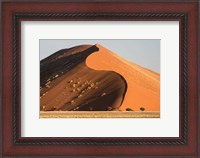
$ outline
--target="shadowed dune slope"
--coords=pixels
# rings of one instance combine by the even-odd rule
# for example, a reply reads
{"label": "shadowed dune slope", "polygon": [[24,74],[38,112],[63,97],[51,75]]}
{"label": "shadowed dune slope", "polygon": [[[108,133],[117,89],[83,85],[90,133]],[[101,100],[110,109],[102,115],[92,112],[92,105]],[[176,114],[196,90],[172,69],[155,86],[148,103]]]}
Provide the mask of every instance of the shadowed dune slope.
{"label": "shadowed dune slope", "polygon": [[74,67],[85,60],[89,54],[90,54],[98,50],[98,48],[94,46],[90,45],[80,45],[82,46],[78,46],[67,49],[63,49],[58,51],[44,59],[40,61],[40,86],[44,86],[45,85],[47,80],[54,80],[55,76],[57,75],[61,75],[64,73],[69,71]]}
{"label": "shadowed dune slope", "polygon": [[58,111],[62,110],[67,111],[97,111],[114,110],[118,110],[122,103],[126,92],[127,86],[126,82],[122,76],[113,71],[95,70],[88,67],[85,63],[86,58],[93,53],[99,50],[99,48],[95,46],[87,45],[83,45],[69,49],[65,49],[57,52],[52,55],[41,61],[41,69],[40,106],[40,110],[45,111]]}
{"label": "shadowed dune slope", "polygon": [[124,100],[120,108],[120,110],[126,110],[126,108],[130,108],[135,111],[139,111],[141,107],[144,107],[146,111],[159,111],[160,109],[160,75],[152,71],[130,62],[119,56],[109,50],[98,44],[96,45],[99,49],[98,51],[92,54],[86,59],[86,63],[89,68],[96,70],[101,70],[114,71],[123,76],[125,79],[127,83],[127,92],[126,92]]}

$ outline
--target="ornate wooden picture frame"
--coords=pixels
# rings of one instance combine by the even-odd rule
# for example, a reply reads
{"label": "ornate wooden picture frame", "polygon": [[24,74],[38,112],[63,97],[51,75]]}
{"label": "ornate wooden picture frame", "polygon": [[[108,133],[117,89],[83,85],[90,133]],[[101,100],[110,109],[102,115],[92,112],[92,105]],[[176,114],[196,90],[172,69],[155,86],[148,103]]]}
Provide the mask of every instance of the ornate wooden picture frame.
{"label": "ornate wooden picture frame", "polygon": [[[2,5],[2,59],[2,124],[2,138],[3,156],[138,156],[175,156],[179,157],[184,156],[199,157],[199,133],[198,98],[198,44],[198,12],[199,6],[198,2],[179,2],[175,3],[165,2],[152,3],[144,2],[88,2],[29,2],[3,2]],[[179,72],[179,97],[179,110],[179,137],[96,137],[21,137],[21,78],[21,47],[23,43],[21,43],[21,21],[33,21],[66,21],[70,20],[79,21],[89,20],[94,21],[102,20],[109,21],[115,21],[113,20],[124,21],[179,21],[180,30],[179,51],[180,68]]]}

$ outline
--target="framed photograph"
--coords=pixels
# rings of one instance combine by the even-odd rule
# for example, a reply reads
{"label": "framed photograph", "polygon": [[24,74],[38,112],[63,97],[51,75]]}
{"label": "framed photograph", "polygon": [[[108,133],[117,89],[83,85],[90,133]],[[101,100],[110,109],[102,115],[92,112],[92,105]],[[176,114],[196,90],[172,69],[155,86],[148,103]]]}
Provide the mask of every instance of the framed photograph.
{"label": "framed photograph", "polygon": [[[141,39],[138,40],[132,39],[60,39],[56,40],[50,39],[42,39],[40,42],[40,118],[65,117],[159,117],[160,101],[160,77],[159,72],[160,50],[160,40],[152,39],[147,40]],[[97,30],[102,33],[104,28],[109,29],[109,25],[111,25],[110,29],[114,29],[113,25],[118,26],[112,22],[94,22],[92,25],[91,22],[79,22],[78,26],[83,29],[84,25],[91,26],[93,29],[99,25],[102,27]],[[155,71],[142,67],[134,63],[134,60],[153,69],[155,69]],[[67,22],[67,25],[72,24],[74,30],[74,25],[77,26],[77,22]],[[106,48],[114,49],[116,53]],[[134,50],[135,48],[135,53],[130,53]],[[97,32],[96,28],[93,32]]]}
{"label": "framed photograph", "polygon": [[172,156],[176,157],[187,156],[196,157],[200,156],[198,147],[199,143],[198,88],[198,16],[199,2],[160,2],[154,3],[130,1],[120,2],[49,2],[2,2],[2,109],[2,138],[3,156],[129,156],[133,157],[152,156]]}

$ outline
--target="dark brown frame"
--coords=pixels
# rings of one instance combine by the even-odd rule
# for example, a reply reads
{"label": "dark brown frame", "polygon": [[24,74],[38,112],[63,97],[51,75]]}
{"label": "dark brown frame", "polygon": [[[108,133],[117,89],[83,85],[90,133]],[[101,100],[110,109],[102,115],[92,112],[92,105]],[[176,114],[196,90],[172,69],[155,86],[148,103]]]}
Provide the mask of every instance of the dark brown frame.
{"label": "dark brown frame", "polygon": [[[131,2],[81,2],[77,3],[73,2],[60,3],[56,2],[3,2],[2,15],[3,19],[2,22],[2,48],[3,52],[2,73],[2,94],[3,98],[2,105],[2,135],[3,139],[2,143],[4,156],[56,156],[138,156],[190,156],[196,157],[200,156],[198,149],[199,142],[198,125],[198,73],[198,13],[199,5],[197,1],[195,2],[182,2],[174,3],[166,2],[149,3],[145,2],[141,3]],[[180,23],[180,109],[180,136],[177,138],[89,138],[23,138],[20,135],[20,62],[20,21],[24,20],[178,20]]]}

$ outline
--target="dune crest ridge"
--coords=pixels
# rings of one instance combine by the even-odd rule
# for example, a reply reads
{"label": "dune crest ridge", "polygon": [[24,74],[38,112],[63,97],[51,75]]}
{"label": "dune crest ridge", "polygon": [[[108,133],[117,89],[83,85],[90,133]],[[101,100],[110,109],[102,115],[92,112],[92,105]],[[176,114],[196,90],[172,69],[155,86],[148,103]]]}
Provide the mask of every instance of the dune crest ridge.
{"label": "dune crest ridge", "polygon": [[159,74],[145,68],[144,68],[121,57],[109,50],[98,44],[95,45],[100,49],[92,54],[90,54],[86,59],[86,65],[90,68],[96,70],[101,70],[114,71],[124,77],[127,83],[127,92],[126,92],[124,100],[120,108],[120,110],[126,110],[126,108],[130,108],[135,111],[140,111],[140,107],[144,107],[146,111],[159,111],[160,109],[160,76]]}

